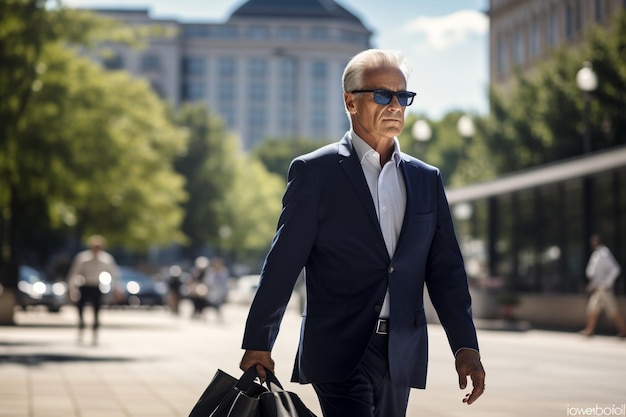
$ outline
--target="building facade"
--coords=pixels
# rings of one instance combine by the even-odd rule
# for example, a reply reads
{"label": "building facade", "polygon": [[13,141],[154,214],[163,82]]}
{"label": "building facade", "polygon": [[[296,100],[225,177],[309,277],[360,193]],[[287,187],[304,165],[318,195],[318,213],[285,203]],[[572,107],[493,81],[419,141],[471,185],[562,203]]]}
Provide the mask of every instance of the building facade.
{"label": "building facade", "polygon": [[557,48],[575,46],[581,42],[587,29],[595,25],[606,25],[618,13],[626,8],[626,0],[490,0],[489,14],[490,22],[489,47],[490,53],[490,83],[495,86],[505,86],[514,76],[516,70],[529,71],[538,64],[550,58]]}
{"label": "building facade", "polygon": [[108,69],[123,69],[148,80],[159,95],[176,106],[189,102],[204,102],[211,111],[223,119],[227,127],[239,137],[245,149],[250,149],[265,138],[301,137],[334,141],[348,129],[349,123],[344,110],[341,82],[343,68],[351,57],[370,46],[371,33],[356,16],[335,2],[327,0],[305,0],[296,2],[285,0],[249,0],[233,12],[225,22],[203,22],[185,23],[174,20],[152,19],[147,10],[111,9],[96,9],[98,13],[119,19],[133,26],[160,26],[175,35],[152,36],[145,48],[136,49],[119,45],[111,45],[112,54],[103,62]]}

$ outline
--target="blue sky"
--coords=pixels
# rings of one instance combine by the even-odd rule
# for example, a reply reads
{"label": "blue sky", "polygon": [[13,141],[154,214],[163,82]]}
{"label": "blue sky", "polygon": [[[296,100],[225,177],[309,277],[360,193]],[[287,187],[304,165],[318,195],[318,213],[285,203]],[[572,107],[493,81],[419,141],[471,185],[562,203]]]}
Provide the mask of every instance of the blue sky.
{"label": "blue sky", "polygon": [[[486,114],[488,106],[487,88],[488,84],[488,19],[484,13],[488,8],[489,0],[334,0],[361,18],[367,28],[374,32],[372,39],[372,47],[403,50],[413,69],[407,87],[419,94],[409,110],[437,120],[452,109]],[[148,8],[152,17],[161,18],[173,18],[183,21],[208,21],[216,23],[226,20],[232,12],[246,0],[64,0],[65,5],[80,7],[91,7]]]}

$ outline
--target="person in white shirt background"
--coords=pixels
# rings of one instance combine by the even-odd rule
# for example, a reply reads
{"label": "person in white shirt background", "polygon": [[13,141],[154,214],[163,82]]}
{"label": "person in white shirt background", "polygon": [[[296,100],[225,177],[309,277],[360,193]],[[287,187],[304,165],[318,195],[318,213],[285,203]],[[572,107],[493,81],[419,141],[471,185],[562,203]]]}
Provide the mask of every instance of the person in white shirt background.
{"label": "person in white shirt background", "polygon": [[93,345],[97,344],[97,333],[99,326],[99,313],[102,302],[104,286],[113,292],[115,298],[118,294],[116,287],[120,272],[113,256],[104,250],[106,243],[106,239],[99,235],[93,235],[87,241],[89,249],[79,252],[74,258],[68,274],[68,281],[70,288],[70,298],[76,302],[79,318],[79,343],[81,343],[85,326],[84,314],[84,306],[89,303],[93,309],[93,320],[92,324],[93,336]]}
{"label": "person in white shirt background", "polygon": [[600,235],[594,234],[590,239],[590,243],[593,251],[586,268],[586,275],[589,281],[586,290],[590,295],[587,306],[587,323],[585,328],[580,333],[586,336],[593,336],[600,313],[603,309],[606,310],[607,314],[616,324],[619,330],[618,337],[626,338],[626,324],[619,310],[618,305],[613,290],[613,284],[619,275],[621,270],[619,265],[611,252],[603,243]]}

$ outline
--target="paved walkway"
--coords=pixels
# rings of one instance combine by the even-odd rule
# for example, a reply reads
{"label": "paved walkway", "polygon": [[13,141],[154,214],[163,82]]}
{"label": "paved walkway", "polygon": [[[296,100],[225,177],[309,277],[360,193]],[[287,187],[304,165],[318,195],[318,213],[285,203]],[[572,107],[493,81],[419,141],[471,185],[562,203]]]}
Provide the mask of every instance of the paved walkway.
{"label": "paved walkway", "polygon": [[[224,312],[224,323],[219,323],[209,311],[205,320],[191,320],[187,305],[179,318],[164,310],[105,310],[102,315],[102,328],[98,345],[92,346],[88,336],[82,345],[77,343],[74,310],[68,306],[59,314],[36,311],[17,313],[18,326],[0,327],[0,417],[185,417],[218,368],[239,377],[240,341],[247,308],[237,305],[226,305]],[[438,325],[429,328],[431,356],[427,390],[412,392],[407,416],[448,417],[456,416],[479,417],[546,417],[580,415],[625,415],[626,391],[624,380],[626,373],[626,341],[604,336],[584,338],[576,334],[537,331],[513,332],[481,330],[479,335],[484,363],[487,370],[487,391],[472,407],[462,404],[463,392],[458,389],[452,358],[444,333]],[[297,392],[309,407],[321,417],[312,387],[288,383],[298,338],[299,318],[295,309],[287,312],[274,353],[277,375],[287,389]]]}

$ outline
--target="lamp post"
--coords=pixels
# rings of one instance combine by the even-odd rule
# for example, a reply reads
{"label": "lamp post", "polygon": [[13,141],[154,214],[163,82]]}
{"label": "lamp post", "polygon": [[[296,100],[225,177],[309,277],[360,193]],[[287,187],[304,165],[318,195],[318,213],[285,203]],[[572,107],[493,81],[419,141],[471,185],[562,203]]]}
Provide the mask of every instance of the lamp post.
{"label": "lamp post", "polygon": [[594,91],[597,87],[597,77],[592,68],[592,65],[589,61],[585,61],[582,68],[577,72],[576,81],[578,88],[583,92],[584,108],[584,118],[585,130],[583,140],[583,152],[587,153],[591,152],[592,145],[591,142],[590,116],[590,92]]}
{"label": "lamp post", "polygon": [[419,119],[413,124],[412,131],[412,135],[417,141],[424,142],[429,141],[432,135],[432,130],[429,124],[423,119]]}
{"label": "lamp post", "polygon": [[424,143],[430,140],[432,136],[432,130],[428,122],[422,119],[418,119],[413,125],[411,131],[412,136],[418,144],[416,146],[416,151],[418,154],[421,148],[420,143]]}
{"label": "lamp post", "polygon": [[475,127],[473,119],[468,115],[462,115],[457,122],[457,130],[463,140],[462,147],[462,158],[467,156],[466,151],[467,143],[471,137],[473,137],[475,133]]}

